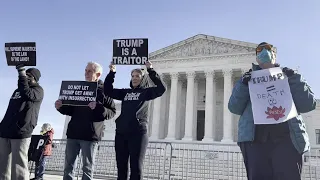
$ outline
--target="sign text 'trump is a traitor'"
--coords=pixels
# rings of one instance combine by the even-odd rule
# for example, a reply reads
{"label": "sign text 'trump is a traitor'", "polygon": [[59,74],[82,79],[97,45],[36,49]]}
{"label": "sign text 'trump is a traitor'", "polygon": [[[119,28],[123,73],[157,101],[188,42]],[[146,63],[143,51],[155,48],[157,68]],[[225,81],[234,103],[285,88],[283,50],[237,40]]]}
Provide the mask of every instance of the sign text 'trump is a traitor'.
{"label": "sign text 'trump is a traitor'", "polygon": [[148,60],[148,39],[144,38],[139,38],[135,39],[117,39],[113,40],[113,63],[115,64],[128,65],[145,65]]}

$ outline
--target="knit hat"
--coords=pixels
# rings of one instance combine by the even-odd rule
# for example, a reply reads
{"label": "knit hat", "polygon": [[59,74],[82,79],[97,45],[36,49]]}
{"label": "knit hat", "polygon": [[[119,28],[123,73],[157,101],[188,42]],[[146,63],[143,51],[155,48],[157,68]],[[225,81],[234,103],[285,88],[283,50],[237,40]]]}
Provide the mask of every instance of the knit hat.
{"label": "knit hat", "polygon": [[41,75],[40,71],[36,68],[30,68],[26,70],[26,74],[27,73],[31,74],[34,78],[36,82],[38,82],[41,76]]}

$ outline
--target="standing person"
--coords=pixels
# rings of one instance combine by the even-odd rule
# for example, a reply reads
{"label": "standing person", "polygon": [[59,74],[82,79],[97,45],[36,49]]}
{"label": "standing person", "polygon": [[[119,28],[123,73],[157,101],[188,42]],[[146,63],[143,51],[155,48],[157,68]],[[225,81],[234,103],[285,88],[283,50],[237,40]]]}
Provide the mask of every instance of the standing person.
{"label": "standing person", "polygon": [[31,140],[31,135],[34,129],[37,124],[39,111],[41,106],[44,94],[43,88],[38,84],[41,74],[39,70],[35,68],[30,68],[26,70],[23,65],[18,65],[17,68],[19,76],[18,81],[18,88],[13,92],[5,115],[0,124],[0,180],[29,180],[28,159],[28,152]]}
{"label": "standing person", "polygon": [[118,180],[127,180],[128,174],[128,159],[130,156],[130,167],[131,169],[130,180],[138,180],[142,179],[142,174],[143,162],[148,142],[147,125],[148,121],[149,101],[162,96],[166,89],[164,84],[157,73],[152,67],[152,64],[148,61],[146,65],[149,76],[156,86],[157,87],[147,87],[147,78],[141,69],[133,69],[131,72],[130,88],[126,89],[117,89],[113,88],[113,84],[116,71],[115,65],[111,64],[110,66],[110,71],[105,80],[104,87],[105,94],[115,99],[122,101],[121,108],[121,114],[116,120],[116,128],[115,145],[116,157],[118,172]]}
{"label": "standing person", "polygon": [[316,101],[314,95],[309,86],[300,74],[286,67],[282,68],[283,73],[287,76],[292,95],[298,114],[297,116],[283,123],[278,124],[260,125],[254,125],[252,106],[250,99],[248,83],[251,78],[251,71],[271,68],[280,66],[276,63],[276,55],[271,44],[264,42],[256,47],[257,61],[258,65],[253,64],[252,68],[236,83],[229,101],[228,107],[231,112],[240,116],[238,134],[238,144],[242,152],[247,173],[248,180],[300,180],[302,168],[303,154],[309,150],[310,146],[309,140],[305,125],[301,113],[306,113],[315,109],[316,105]]}
{"label": "standing person", "polygon": [[86,106],[74,106],[62,105],[62,100],[56,100],[55,105],[56,109],[62,114],[67,115],[72,117],[68,125],[67,132],[67,141],[65,153],[65,163],[63,180],[73,180],[73,173],[76,159],[81,149],[82,158],[83,164],[82,170],[83,170],[82,180],[88,180],[93,179],[93,172],[95,153],[97,149],[98,143],[101,139],[103,134],[103,130],[104,120],[110,119],[114,117],[116,112],[115,105],[113,99],[105,95],[103,91],[103,83],[100,79],[102,72],[102,66],[95,62],[89,62],[85,69],[85,77],[86,81],[91,82],[97,82],[98,84],[97,95],[96,102],[91,102]]}
{"label": "standing person", "polygon": [[44,136],[48,136],[48,139],[46,144],[42,155],[38,162],[35,163],[35,178],[31,179],[34,180],[43,180],[43,176],[45,171],[45,165],[49,155],[50,157],[52,154],[52,145],[54,130],[49,123],[44,123],[41,128],[40,134]]}

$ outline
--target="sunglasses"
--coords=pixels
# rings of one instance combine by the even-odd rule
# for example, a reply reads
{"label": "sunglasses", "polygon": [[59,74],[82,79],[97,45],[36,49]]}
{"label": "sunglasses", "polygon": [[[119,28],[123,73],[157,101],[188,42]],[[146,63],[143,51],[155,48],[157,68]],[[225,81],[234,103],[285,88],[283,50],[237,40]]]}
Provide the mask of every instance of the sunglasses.
{"label": "sunglasses", "polygon": [[261,45],[256,48],[256,51],[257,53],[262,51],[264,48],[269,51],[273,51],[273,45],[269,44],[263,44],[265,45]]}

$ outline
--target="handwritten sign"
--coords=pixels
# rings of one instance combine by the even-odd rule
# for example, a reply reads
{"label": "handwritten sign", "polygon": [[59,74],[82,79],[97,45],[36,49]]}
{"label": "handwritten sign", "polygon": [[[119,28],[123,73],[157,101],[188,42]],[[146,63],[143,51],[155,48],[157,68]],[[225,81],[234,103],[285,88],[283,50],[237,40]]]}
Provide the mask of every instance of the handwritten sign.
{"label": "handwritten sign", "polygon": [[7,60],[7,65],[10,66],[16,66],[20,64],[22,64],[25,66],[36,66],[36,43],[34,42],[15,42],[13,43],[5,43],[5,52]]}
{"label": "handwritten sign", "polygon": [[113,63],[115,64],[128,65],[145,65],[148,60],[148,39],[139,38],[137,39],[117,39],[113,40]]}
{"label": "handwritten sign", "polygon": [[91,102],[96,102],[97,90],[97,82],[77,81],[62,81],[60,92],[59,99],[62,100],[62,104],[67,105],[85,106],[89,104]]}
{"label": "handwritten sign", "polygon": [[297,116],[297,111],[294,103],[292,97],[289,86],[288,79],[282,72],[281,68],[277,67],[252,72],[251,79],[249,82],[249,89],[252,106],[253,115],[255,124],[275,124],[282,123],[296,116]]}

